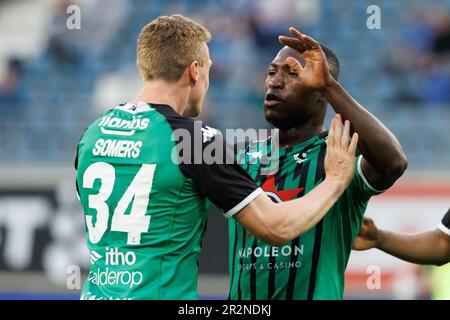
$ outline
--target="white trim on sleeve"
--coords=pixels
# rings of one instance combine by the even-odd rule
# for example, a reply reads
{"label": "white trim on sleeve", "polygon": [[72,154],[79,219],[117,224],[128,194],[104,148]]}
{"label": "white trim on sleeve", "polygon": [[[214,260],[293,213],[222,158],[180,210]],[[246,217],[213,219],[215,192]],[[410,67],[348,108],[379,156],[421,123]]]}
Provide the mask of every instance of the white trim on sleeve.
{"label": "white trim on sleeve", "polygon": [[450,236],[450,229],[445,226],[442,222],[443,221],[441,221],[438,226],[439,229],[443,232],[449,236]]}
{"label": "white trim on sleeve", "polygon": [[252,201],[259,195],[264,192],[261,188],[257,188],[238,204],[223,215],[227,218],[231,218],[231,217],[242,209]]}
{"label": "white trim on sleeve", "polygon": [[362,179],[369,188],[370,189],[375,192],[380,193],[382,193],[387,190],[378,190],[371,185],[367,180],[362,170],[361,163],[362,159],[362,155],[360,155],[358,160],[357,167],[358,172]]}

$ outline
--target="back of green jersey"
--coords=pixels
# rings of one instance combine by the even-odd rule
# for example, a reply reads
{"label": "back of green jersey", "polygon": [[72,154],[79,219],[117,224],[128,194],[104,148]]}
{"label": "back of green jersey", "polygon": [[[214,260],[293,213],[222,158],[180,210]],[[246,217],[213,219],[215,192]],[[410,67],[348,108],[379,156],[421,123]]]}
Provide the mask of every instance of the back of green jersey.
{"label": "back of green jersey", "polygon": [[[81,299],[197,299],[198,264],[201,242],[206,226],[209,198],[231,216],[242,205],[254,198],[247,196],[258,188],[244,172],[241,178],[238,168],[227,166],[182,165],[172,158],[175,145],[172,134],[176,128],[182,127],[190,130],[193,126],[193,120],[181,117],[168,106],[142,104],[123,104],[103,115],[86,130],[79,143],[76,165],[77,169],[77,187],[84,212],[88,246],[90,251],[90,271],[81,294]],[[201,129],[212,136],[210,131]]]}
{"label": "back of green jersey", "polygon": [[[179,293],[161,292],[161,282],[171,282],[176,274],[196,273],[196,270],[189,270],[189,266],[196,265],[202,233],[205,224],[206,202],[194,197],[182,204],[182,211],[177,200],[186,180],[177,166],[171,160],[171,151],[174,144],[171,140],[171,129],[166,120],[153,108],[145,104],[136,106],[123,105],[105,114],[87,129],[79,144],[77,180],[81,202],[85,213],[85,220],[90,256],[91,269],[82,293],[82,298],[88,299],[103,298],[176,298],[178,294],[191,298],[195,297],[196,285],[181,276],[176,277],[178,283],[172,283],[169,287],[176,287]],[[188,228],[183,228],[173,220],[182,220]],[[167,267],[166,262],[176,267]]]}

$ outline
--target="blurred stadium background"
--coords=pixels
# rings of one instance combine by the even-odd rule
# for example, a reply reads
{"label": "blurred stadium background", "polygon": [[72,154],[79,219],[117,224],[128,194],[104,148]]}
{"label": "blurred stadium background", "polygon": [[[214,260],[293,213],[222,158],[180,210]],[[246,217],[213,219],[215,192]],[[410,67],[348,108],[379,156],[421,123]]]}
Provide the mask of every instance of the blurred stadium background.
{"label": "blurred stadium background", "polygon": [[[262,114],[263,84],[268,64],[280,48],[276,41],[277,35],[286,33],[289,26],[294,25],[334,50],[341,62],[341,81],[350,93],[393,130],[406,150],[409,160],[408,172],[391,190],[371,201],[367,212],[381,227],[403,232],[418,232],[435,228],[450,204],[450,0],[377,1],[373,0],[236,0],[232,1],[170,0],[0,0],[0,190],[0,299],[77,299],[79,291],[66,288],[68,265],[79,265],[85,272],[89,262],[85,241],[81,208],[75,196],[73,162],[79,137],[86,126],[106,109],[134,97],[141,85],[135,65],[135,43],[141,27],[160,14],[182,13],[204,23],[214,35],[209,49],[214,63],[204,120],[218,128],[253,128],[267,127]],[[376,250],[352,253],[347,271],[346,299],[429,299],[435,297],[439,285],[450,279],[450,268],[419,267],[396,259]],[[226,220],[212,209],[203,248],[199,286],[201,298],[225,298],[227,290],[228,253]],[[70,4],[77,4],[81,10],[81,30],[69,30],[65,24],[70,15],[66,11]],[[381,29],[370,30],[366,25],[368,6],[374,4],[381,8]],[[381,287],[374,288],[366,283],[380,271]]]}

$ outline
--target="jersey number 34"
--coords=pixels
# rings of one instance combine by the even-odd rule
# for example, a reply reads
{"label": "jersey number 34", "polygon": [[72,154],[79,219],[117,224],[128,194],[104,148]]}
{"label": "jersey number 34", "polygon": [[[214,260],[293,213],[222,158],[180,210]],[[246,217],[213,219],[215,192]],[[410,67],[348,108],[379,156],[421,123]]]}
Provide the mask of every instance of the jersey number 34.
{"label": "jersey number 34", "polygon": [[[127,244],[140,244],[141,238],[141,234],[148,231],[150,223],[151,215],[146,215],[156,164],[143,164],[119,201],[112,216],[111,227],[111,231],[122,232],[127,233]],[[88,207],[97,211],[95,227],[92,220],[94,216],[88,215],[85,217],[89,235],[89,240],[93,243],[99,242],[106,231],[107,231],[109,219],[109,207],[106,202],[112,194],[116,178],[114,167],[106,162],[96,162],[89,166],[84,173],[83,178],[83,188],[93,188],[95,180],[100,179],[101,183],[98,193],[88,196]],[[124,213],[129,206],[130,202],[132,202],[131,210],[129,214]]]}

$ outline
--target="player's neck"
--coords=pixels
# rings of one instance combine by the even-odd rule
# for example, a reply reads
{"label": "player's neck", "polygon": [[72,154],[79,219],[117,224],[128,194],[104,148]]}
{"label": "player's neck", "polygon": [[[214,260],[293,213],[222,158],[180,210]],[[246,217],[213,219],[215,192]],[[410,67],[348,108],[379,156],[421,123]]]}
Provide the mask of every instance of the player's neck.
{"label": "player's neck", "polygon": [[323,124],[311,124],[310,122],[297,126],[288,130],[279,130],[279,141],[280,147],[284,148],[291,147],[304,142],[316,136],[325,131]]}
{"label": "player's neck", "polygon": [[188,89],[181,86],[177,83],[168,83],[164,81],[149,81],[145,83],[143,88],[136,98],[131,101],[131,103],[145,102],[146,103],[161,104],[168,105],[174,109],[177,113],[182,114],[187,107],[188,95]]}

